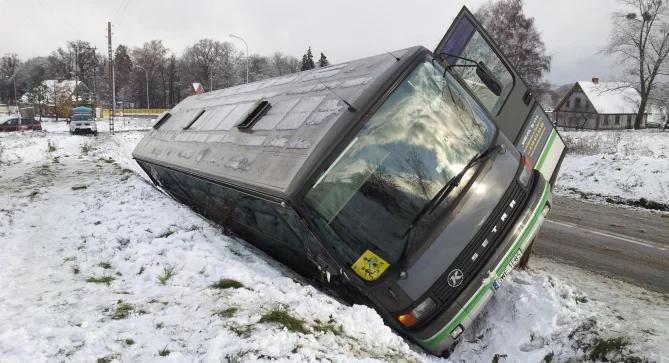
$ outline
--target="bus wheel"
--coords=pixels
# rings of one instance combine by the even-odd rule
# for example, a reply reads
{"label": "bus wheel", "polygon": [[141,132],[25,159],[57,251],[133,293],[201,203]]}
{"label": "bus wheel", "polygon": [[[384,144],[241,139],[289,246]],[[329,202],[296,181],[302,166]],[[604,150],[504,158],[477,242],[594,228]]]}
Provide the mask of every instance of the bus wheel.
{"label": "bus wheel", "polygon": [[533,250],[534,244],[536,240],[536,236],[530,244],[522,256],[517,266],[518,268],[523,269],[527,269],[529,264],[529,261],[533,252]]}

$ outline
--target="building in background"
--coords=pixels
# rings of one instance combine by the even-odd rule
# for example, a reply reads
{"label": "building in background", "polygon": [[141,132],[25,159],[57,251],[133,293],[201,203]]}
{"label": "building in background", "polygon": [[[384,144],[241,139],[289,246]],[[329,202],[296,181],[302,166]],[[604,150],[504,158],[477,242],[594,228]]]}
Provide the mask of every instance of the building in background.
{"label": "building in background", "polygon": [[[598,78],[592,78],[592,81],[577,81],[570,90],[563,96],[554,109],[553,116],[554,123],[558,126],[567,128],[600,130],[601,129],[633,129],[635,118],[639,108],[640,96],[638,92],[626,83],[616,82],[600,82]],[[645,129],[648,114],[645,114],[640,127]]]}
{"label": "building in background", "polygon": [[193,83],[192,84],[192,94],[195,95],[200,94],[205,92],[205,90],[201,83],[197,82]]}
{"label": "building in background", "polygon": [[70,117],[72,108],[78,106],[91,106],[92,101],[92,93],[88,87],[82,81],[68,80],[44,80],[40,86],[26,92],[20,99],[21,104],[26,105],[33,105],[36,114],[54,117],[62,117],[66,118]]}

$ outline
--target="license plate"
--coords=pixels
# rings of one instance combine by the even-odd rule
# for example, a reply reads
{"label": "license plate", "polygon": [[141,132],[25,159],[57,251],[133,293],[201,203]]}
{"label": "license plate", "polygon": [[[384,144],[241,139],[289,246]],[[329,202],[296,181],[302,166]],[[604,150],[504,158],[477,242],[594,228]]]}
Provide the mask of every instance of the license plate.
{"label": "license plate", "polygon": [[502,287],[502,283],[519,262],[521,259],[523,254],[523,250],[519,249],[501,275],[493,282],[492,287],[495,291]]}

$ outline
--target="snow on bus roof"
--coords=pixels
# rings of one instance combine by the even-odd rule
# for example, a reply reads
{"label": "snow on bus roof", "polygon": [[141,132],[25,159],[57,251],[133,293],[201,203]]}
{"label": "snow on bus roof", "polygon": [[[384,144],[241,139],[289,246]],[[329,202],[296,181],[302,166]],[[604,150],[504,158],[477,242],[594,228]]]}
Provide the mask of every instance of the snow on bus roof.
{"label": "snow on bus roof", "polygon": [[[169,111],[170,117],[164,120],[139,143],[133,154],[136,158],[197,173],[235,183],[241,183],[276,193],[285,194],[295,190],[298,178],[308,172],[321,155],[314,155],[314,149],[324,140],[331,142],[345,127],[348,109],[343,100],[358,106],[359,100],[370,98],[370,91],[380,86],[400,63],[391,55],[385,53],[378,55],[327,67],[291,74],[191,96],[181,102]],[[236,126],[262,102],[270,103],[268,110],[249,127],[242,130]],[[425,48],[414,47],[393,53],[399,56]]]}
{"label": "snow on bus roof", "polygon": [[640,99],[639,93],[627,83],[621,82],[601,82],[595,83],[588,81],[579,81],[578,84],[590,101],[597,112],[601,114],[625,114],[636,113],[639,107]]}

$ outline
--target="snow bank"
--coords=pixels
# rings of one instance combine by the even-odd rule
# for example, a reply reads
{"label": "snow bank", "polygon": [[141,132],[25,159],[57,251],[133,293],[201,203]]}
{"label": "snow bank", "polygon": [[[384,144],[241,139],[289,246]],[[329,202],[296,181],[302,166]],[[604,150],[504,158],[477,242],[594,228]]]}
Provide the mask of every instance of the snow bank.
{"label": "snow bank", "polygon": [[567,144],[568,153],[563,162],[557,182],[557,190],[562,193],[581,193],[596,194],[606,197],[619,197],[629,199],[643,198],[666,204],[669,203],[669,133],[656,130],[627,130],[623,131],[560,131]]}
{"label": "snow bank", "polygon": [[[439,361],[398,337],[372,309],[360,305],[348,306],[326,295],[246,242],[222,234],[219,228],[164,195],[132,170],[131,149],[142,133],[130,132],[93,138],[61,134],[15,133],[0,138],[6,149],[0,159],[0,268],[0,360],[4,362],[115,361],[316,361],[381,361],[398,362]],[[490,361],[497,355],[500,361],[539,361],[552,355],[554,361],[589,359],[596,347],[615,338],[630,344],[605,354],[613,361],[635,356],[660,361],[669,355],[669,298],[577,269],[537,259],[532,270],[514,273],[457,347],[450,361]],[[242,287],[212,288],[221,279],[238,282]],[[272,310],[282,318],[283,324],[266,320]]]}

